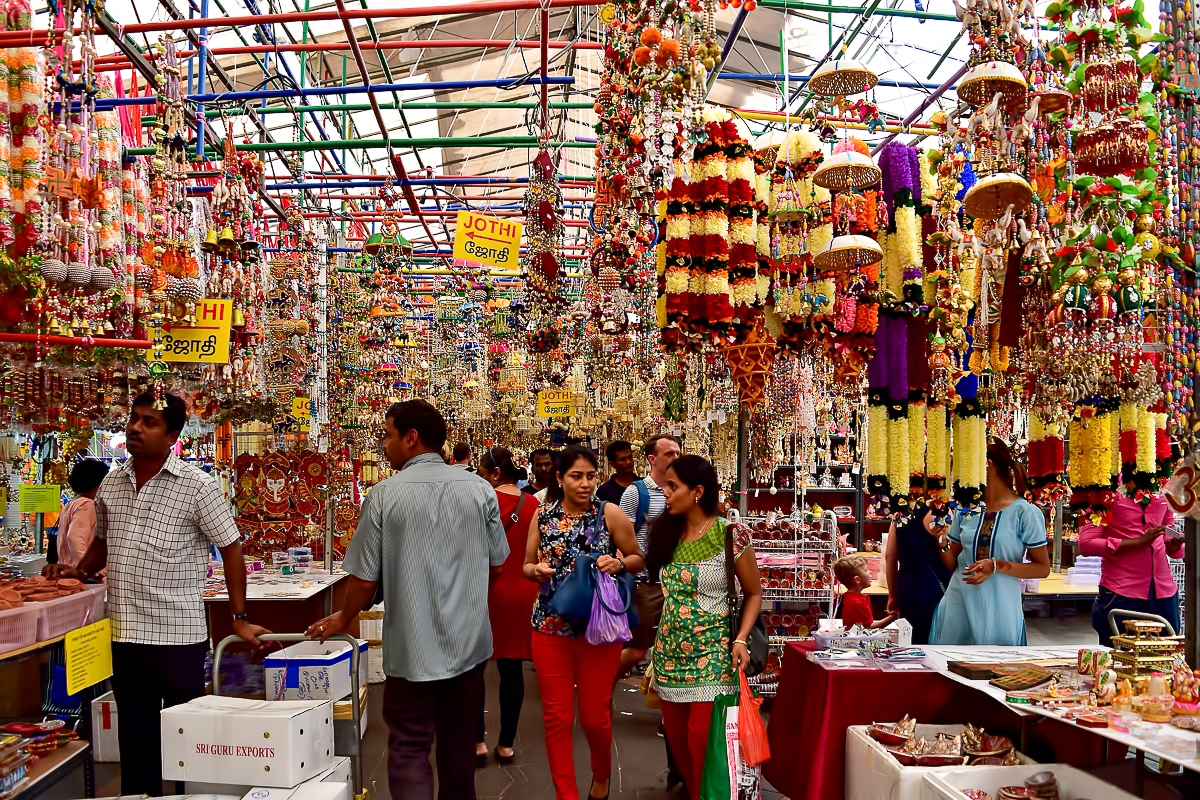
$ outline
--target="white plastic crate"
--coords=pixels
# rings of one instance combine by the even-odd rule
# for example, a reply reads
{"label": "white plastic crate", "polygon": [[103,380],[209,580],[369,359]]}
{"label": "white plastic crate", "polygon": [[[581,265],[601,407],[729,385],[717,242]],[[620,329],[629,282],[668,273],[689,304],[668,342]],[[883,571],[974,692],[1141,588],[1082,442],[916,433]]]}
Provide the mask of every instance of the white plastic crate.
{"label": "white plastic crate", "polygon": [[1136,800],[1135,796],[1083,771],[1064,764],[1046,764],[1005,767],[968,767],[964,769],[925,775],[923,800],[970,800],[962,790],[974,789],[986,792],[993,798],[997,797],[1000,788],[1008,786],[1024,786],[1025,780],[1038,773],[1048,771],[1053,773],[1058,781],[1061,800]]}
{"label": "white plastic crate", "polygon": [[15,650],[35,644],[38,640],[38,633],[40,612],[35,604],[27,604],[19,608],[0,611],[0,654]]}
{"label": "white plastic crate", "polygon": [[[929,773],[963,770],[963,765],[936,767],[902,766],[883,745],[871,737],[866,726],[852,726],[847,729],[846,742],[846,800],[922,800],[924,788],[923,779]],[[963,725],[934,725],[918,724],[915,733],[932,742],[938,733],[958,734],[964,729]],[[1018,753],[1018,757],[1025,763],[1031,763],[1027,757]],[[968,767],[973,770],[985,767]]]}
{"label": "white plastic crate", "polygon": [[93,623],[105,617],[106,586],[88,586],[84,591],[64,597],[36,604],[40,611],[38,635],[39,640],[48,640]]}

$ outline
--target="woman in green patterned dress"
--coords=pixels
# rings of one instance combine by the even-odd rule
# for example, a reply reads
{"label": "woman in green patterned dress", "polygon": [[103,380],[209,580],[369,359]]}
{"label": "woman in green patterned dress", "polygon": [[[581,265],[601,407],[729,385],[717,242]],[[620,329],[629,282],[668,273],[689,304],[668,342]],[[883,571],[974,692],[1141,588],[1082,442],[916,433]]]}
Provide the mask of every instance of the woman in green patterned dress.
{"label": "woman in green patterned dress", "polygon": [[[758,568],[749,529],[718,516],[718,480],[712,465],[701,456],[683,455],[668,468],[665,489],[667,508],[651,527],[646,561],[652,580],[661,580],[665,600],[653,658],[654,685],[662,701],[663,721],[667,739],[691,798],[698,797],[714,697],[738,691],[737,668],[750,662],[746,641],[761,609],[762,593]],[[726,527],[732,534],[735,572],[745,598],[740,630],[730,641],[726,565]]]}

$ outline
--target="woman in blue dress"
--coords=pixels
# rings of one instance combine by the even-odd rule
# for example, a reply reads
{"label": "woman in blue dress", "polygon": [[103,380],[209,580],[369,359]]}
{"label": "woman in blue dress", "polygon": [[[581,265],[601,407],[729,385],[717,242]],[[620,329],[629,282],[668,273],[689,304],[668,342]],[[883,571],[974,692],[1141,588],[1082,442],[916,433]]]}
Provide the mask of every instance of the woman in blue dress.
{"label": "woman in blue dress", "polygon": [[[956,514],[945,540],[939,542],[941,558],[953,575],[934,617],[930,644],[1022,646],[1026,644],[1026,631],[1022,606],[1021,580],[1045,578],[1050,572],[1045,519],[1041,510],[1021,497],[1027,488],[1023,471],[1015,462],[1007,445],[994,437],[989,440],[987,451],[987,483],[985,491],[985,513]],[[1027,555],[1031,563],[1023,562]]]}

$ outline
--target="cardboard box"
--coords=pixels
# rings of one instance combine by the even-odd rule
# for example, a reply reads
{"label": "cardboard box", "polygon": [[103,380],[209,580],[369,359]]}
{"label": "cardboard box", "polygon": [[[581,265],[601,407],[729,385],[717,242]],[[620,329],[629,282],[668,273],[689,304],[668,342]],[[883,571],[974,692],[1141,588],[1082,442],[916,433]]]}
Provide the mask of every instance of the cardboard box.
{"label": "cardboard box", "polygon": [[[348,643],[334,640],[324,643],[309,641],[297,643],[267,656],[264,661],[264,678],[266,685],[266,699],[271,700],[339,700],[350,695],[352,691],[351,670],[352,650]],[[367,684],[367,660],[368,642],[359,639],[358,677],[359,687]]]}
{"label": "cardboard box", "polygon": [[168,780],[203,781],[241,786],[294,787],[332,766],[334,741],[332,703],[328,701],[266,701],[214,696],[207,696],[162,711],[160,719],[162,734],[163,777]]}
{"label": "cardboard box", "polygon": [[350,788],[353,783],[350,759],[345,757],[335,757],[330,767],[293,788],[278,788],[255,786],[239,786],[189,781],[185,783],[185,791],[191,795],[198,795],[212,793],[232,794],[236,797],[245,799],[256,793],[255,800],[296,800],[298,791],[305,787],[326,782],[336,785],[347,787],[347,800],[354,793]]}
{"label": "cardboard box", "polygon": [[114,693],[110,691],[92,701],[91,711],[92,715],[92,735],[93,759],[97,762],[121,762],[118,737],[118,719]]}

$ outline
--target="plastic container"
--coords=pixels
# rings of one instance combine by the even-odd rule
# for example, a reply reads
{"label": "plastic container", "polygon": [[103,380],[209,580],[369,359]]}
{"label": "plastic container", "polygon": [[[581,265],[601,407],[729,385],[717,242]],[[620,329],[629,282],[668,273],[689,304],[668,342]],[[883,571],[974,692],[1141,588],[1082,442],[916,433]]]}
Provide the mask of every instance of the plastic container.
{"label": "plastic container", "polygon": [[106,590],[106,586],[89,587],[78,593],[36,604],[41,609],[37,636],[41,640],[48,640],[93,623],[104,617]]}
{"label": "plastic container", "polygon": [[1010,786],[1025,786],[1026,780],[1036,774],[1048,771],[1052,772],[1060,788],[1059,800],[1136,800],[1135,796],[1083,771],[1064,764],[1026,765],[1007,767],[991,767],[979,766],[953,770],[932,772],[924,777],[923,800],[971,800],[963,790],[974,790],[986,792],[992,798],[997,797],[1000,788]]}
{"label": "plastic container", "polygon": [[41,613],[36,604],[26,604],[19,608],[0,611],[0,654],[15,650],[35,644],[38,640],[38,632]]}

